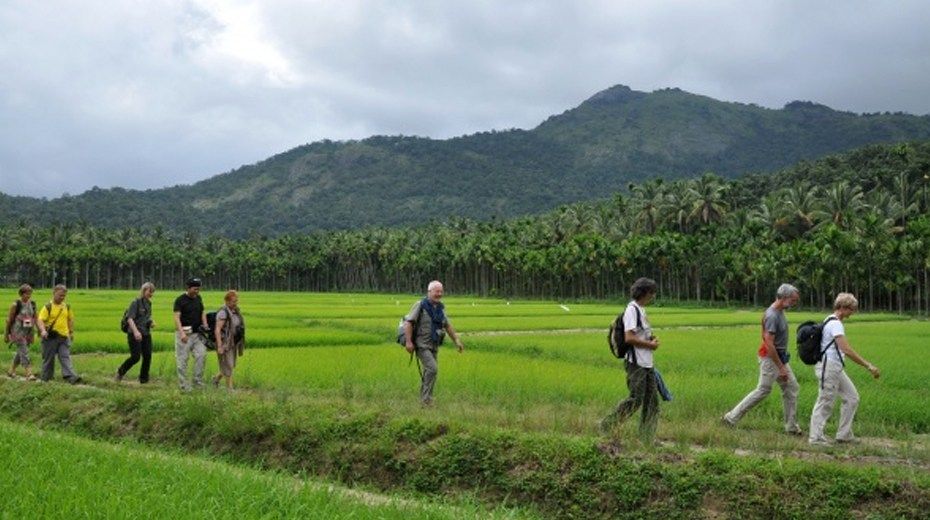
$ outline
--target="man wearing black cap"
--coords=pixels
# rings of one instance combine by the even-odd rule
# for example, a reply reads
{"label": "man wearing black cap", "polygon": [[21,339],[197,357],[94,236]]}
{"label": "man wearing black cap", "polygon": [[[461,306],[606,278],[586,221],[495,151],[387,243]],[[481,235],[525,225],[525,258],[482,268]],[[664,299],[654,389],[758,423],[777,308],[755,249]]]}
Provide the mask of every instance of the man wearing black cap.
{"label": "man wearing black cap", "polygon": [[186,284],[186,292],[180,295],[174,302],[174,321],[176,330],[175,347],[177,370],[180,389],[184,391],[191,391],[191,385],[187,378],[187,366],[191,353],[194,357],[193,384],[198,387],[203,387],[203,377],[206,354],[206,346],[200,330],[207,330],[207,323],[202,300],[199,293],[203,282],[198,278],[190,278]]}

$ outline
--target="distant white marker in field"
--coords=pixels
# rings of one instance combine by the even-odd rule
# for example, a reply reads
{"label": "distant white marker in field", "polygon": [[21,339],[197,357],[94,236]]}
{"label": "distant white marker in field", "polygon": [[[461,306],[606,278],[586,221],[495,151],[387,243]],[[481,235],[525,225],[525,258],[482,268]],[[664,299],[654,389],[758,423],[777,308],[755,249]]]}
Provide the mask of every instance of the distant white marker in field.
{"label": "distant white marker in field", "polygon": [[560,308],[567,312],[570,312],[570,310],[567,306],[563,305],[559,305]]}

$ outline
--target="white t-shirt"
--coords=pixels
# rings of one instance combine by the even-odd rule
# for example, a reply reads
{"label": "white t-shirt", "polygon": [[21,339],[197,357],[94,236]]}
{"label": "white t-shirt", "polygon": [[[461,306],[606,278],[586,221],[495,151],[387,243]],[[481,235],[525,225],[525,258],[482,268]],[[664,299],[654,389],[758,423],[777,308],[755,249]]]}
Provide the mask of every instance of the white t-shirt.
{"label": "white t-shirt", "polygon": [[[652,329],[647,317],[645,309],[634,301],[631,301],[624,312],[622,321],[624,331],[633,331],[635,336],[642,340],[649,340],[652,336]],[[635,351],[636,361],[639,367],[649,368],[653,368],[653,350],[636,346],[631,352],[627,354],[627,360],[632,362],[632,356]],[[637,321],[637,311],[638,309],[642,327],[639,327]]]}
{"label": "white t-shirt", "polygon": [[[822,333],[821,350],[828,348],[824,353],[823,358],[829,361],[842,362],[842,354],[838,347],[835,343],[831,345],[835,337],[845,336],[845,330],[842,322],[837,319],[833,319],[823,326]],[[835,318],[835,314],[829,316]]]}

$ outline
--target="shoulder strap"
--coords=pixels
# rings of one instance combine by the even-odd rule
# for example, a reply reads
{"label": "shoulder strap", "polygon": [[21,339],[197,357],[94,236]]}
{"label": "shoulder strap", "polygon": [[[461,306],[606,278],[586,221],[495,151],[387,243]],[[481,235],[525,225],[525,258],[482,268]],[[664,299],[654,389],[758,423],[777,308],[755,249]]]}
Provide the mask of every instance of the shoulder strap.
{"label": "shoulder strap", "polygon": [[228,307],[224,304],[221,308],[216,311],[216,316],[219,320],[219,315],[222,311],[225,315],[223,326],[221,329],[221,335],[224,343],[229,343],[229,338],[231,331],[231,323],[232,319],[231,312]]}
{"label": "shoulder strap", "polygon": [[[842,364],[845,366],[845,361],[843,360],[843,356],[834,337],[828,345],[823,349],[822,354],[832,346],[834,347]],[[839,319],[834,316],[830,316],[823,322],[822,327],[831,321]]]}
{"label": "shoulder strap", "polygon": [[[821,334],[823,328],[828,322],[838,319],[834,316],[830,316],[824,320],[821,325]],[[831,341],[826,347],[822,349],[821,354],[825,353],[831,346],[835,345],[836,341],[834,337]]]}
{"label": "shoulder strap", "polygon": [[[820,350],[822,367],[821,374],[821,390],[824,386],[825,371],[828,359],[824,357],[827,350],[832,346],[836,349],[837,353],[842,365],[845,366],[845,362],[843,361],[843,357],[836,343],[836,340],[834,336],[828,345]],[[824,326],[831,321],[839,319],[831,315],[824,320],[821,325],[821,333]]]}
{"label": "shoulder strap", "polygon": [[433,319],[433,312],[427,298],[423,298],[420,302],[420,308],[421,312],[418,315],[418,320],[424,310],[430,317],[430,319]]}
{"label": "shoulder strap", "polygon": [[419,327],[420,320],[423,312],[426,312],[432,321],[433,314],[431,310],[431,307],[428,301],[428,298],[424,298],[420,300],[420,309],[417,314],[417,318],[415,322],[415,327]]}
{"label": "shoulder strap", "polygon": [[[642,322],[642,318],[641,313],[638,307],[635,303],[630,303],[633,307],[636,314],[637,320],[637,329],[643,329]],[[633,365],[638,366],[638,361],[636,355],[636,348],[634,345],[630,345],[629,352]],[[626,330],[622,330],[625,337]],[[624,329],[626,327],[621,327]]]}
{"label": "shoulder strap", "polygon": [[17,310],[13,311],[11,308],[11,313],[9,314],[5,324],[5,332],[8,336],[11,332],[13,322],[18,314],[19,314],[19,310],[21,305],[21,300],[17,299],[15,305]]}
{"label": "shoulder strap", "polygon": [[[54,327],[61,315],[61,314],[67,310],[71,310],[69,304],[65,303],[63,309],[59,311],[59,312],[48,326],[50,328]],[[46,302],[45,306],[47,313],[51,314],[52,302]]]}
{"label": "shoulder strap", "polygon": [[[132,319],[134,322],[140,314],[140,310],[141,312],[144,308],[144,302],[142,297],[138,297],[132,302],[129,309],[127,309],[127,318]],[[136,308],[134,313],[128,315],[131,308],[134,304]]]}

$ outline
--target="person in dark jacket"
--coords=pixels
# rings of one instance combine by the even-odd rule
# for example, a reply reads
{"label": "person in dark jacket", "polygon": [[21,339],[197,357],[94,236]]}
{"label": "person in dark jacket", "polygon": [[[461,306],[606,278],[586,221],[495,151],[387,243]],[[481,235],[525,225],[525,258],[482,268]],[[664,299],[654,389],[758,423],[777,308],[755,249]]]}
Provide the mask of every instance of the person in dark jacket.
{"label": "person in dark jacket", "polygon": [[140,296],[131,303],[127,312],[127,340],[130,351],[130,355],[118,369],[115,378],[117,382],[121,381],[127,372],[141,359],[142,363],[140,368],[139,383],[146,384],[149,380],[149,375],[152,353],[152,344],[151,331],[155,326],[152,316],[152,297],[156,289],[152,282],[145,282],[140,288]]}

